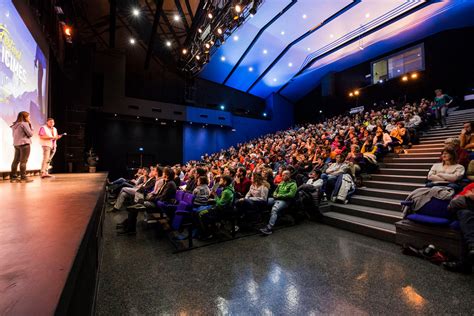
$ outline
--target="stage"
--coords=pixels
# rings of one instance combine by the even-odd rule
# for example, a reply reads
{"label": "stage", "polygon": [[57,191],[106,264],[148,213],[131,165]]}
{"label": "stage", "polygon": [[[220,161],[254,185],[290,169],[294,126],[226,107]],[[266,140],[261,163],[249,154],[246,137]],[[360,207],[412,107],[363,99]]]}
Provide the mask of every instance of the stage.
{"label": "stage", "polygon": [[[11,183],[7,181],[0,181],[0,205],[1,212],[0,235],[0,315],[48,315],[57,314],[85,312],[91,308],[95,289],[96,276],[100,254],[101,234],[106,173],[95,174],[60,174],[50,179],[41,179],[35,176],[33,183]],[[89,296],[85,300],[84,293]]]}

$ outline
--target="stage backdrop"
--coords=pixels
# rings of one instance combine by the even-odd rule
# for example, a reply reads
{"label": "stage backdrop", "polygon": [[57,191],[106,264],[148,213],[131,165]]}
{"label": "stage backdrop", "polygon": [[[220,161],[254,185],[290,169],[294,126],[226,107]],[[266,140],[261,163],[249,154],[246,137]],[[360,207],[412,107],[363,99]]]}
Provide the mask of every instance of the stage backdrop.
{"label": "stage backdrop", "polygon": [[44,124],[47,117],[48,108],[47,95],[47,78],[48,62],[20,16],[10,0],[0,0],[0,171],[9,171],[14,152],[12,134],[10,126],[20,111],[28,111],[31,115],[32,124],[35,132],[31,154],[27,166],[28,170],[40,169],[42,154],[37,133],[40,126]]}

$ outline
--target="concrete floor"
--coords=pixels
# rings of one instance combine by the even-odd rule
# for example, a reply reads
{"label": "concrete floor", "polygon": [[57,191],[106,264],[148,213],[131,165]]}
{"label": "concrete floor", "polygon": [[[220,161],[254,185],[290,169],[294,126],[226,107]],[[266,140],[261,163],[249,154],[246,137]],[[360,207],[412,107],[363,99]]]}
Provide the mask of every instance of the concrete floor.
{"label": "concrete floor", "polygon": [[173,255],[173,248],[165,238],[157,238],[152,231],[139,230],[136,236],[115,236],[115,223],[124,217],[122,213],[106,215],[104,253],[96,311],[98,315],[303,315],[330,314],[358,315],[373,314],[474,314],[474,276],[467,276],[446,272],[440,267],[417,258],[404,256],[396,245],[320,224],[307,223],[279,230],[269,237],[253,236]]}

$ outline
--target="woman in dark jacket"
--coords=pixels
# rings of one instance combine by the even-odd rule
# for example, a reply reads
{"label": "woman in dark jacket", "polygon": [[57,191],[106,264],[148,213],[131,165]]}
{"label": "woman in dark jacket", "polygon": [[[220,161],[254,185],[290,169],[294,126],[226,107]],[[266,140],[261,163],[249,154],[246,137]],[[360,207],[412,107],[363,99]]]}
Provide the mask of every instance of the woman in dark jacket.
{"label": "woman in dark jacket", "polygon": [[[11,127],[13,134],[13,143],[15,151],[14,159],[12,163],[11,168],[10,182],[32,182],[33,180],[26,178],[26,169],[27,163],[30,153],[31,138],[33,135],[33,130],[31,124],[30,118],[30,114],[25,111],[21,111],[18,115],[16,120]],[[18,165],[20,165],[20,179],[17,178],[17,173]]]}

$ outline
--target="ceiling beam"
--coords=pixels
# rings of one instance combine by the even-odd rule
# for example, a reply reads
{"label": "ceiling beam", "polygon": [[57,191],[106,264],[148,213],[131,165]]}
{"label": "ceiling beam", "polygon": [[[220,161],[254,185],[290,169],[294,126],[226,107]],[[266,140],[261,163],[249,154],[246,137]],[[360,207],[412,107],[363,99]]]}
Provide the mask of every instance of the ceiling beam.
{"label": "ceiling beam", "polygon": [[185,0],[186,7],[189,15],[191,19],[192,22],[194,18],[194,15],[191,7],[190,4],[189,0]]}
{"label": "ceiling beam", "polygon": [[160,17],[163,10],[163,0],[157,0],[156,2],[156,6],[154,18],[151,31],[147,49],[144,67],[146,69],[150,68],[149,67],[151,58],[153,53],[155,40],[159,23]]}
{"label": "ceiling beam", "polygon": [[205,0],[200,0],[192,22],[191,28],[187,35],[184,45],[187,48],[197,30],[203,14],[204,14],[204,6],[206,2]]}

